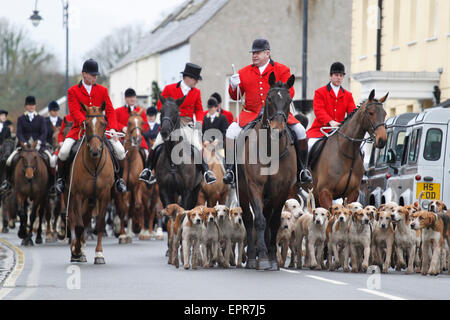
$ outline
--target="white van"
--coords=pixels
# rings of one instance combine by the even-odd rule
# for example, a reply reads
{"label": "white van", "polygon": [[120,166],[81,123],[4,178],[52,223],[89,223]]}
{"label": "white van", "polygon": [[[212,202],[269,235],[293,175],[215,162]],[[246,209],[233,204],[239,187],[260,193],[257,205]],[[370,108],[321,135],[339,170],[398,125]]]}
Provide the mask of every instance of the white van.
{"label": "white van", "polygon": [[[450,203],[450,109],[438,107],[428,109],[411,119],[408,124],[404,143],[405,147],[402,154],[398,175],[394,176],[387,180],[386,189],[382,195],[381,203],[386,203],[390,201],[394,201],[401,205],[412,204],[418,200],[419,194],[423,191],[422,199],[426,199],[421,204],[423,209],[428,207],[429,200],[440,200],[449,205]],[[395,164],[396,155],[395,150],[391,149],[388,152],[388,163]]]}

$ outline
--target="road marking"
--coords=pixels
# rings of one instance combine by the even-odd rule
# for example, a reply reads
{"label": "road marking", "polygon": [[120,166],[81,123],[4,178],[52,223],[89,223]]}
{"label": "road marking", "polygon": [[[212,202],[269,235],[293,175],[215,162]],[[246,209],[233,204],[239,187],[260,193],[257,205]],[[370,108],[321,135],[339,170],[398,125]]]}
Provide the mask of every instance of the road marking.
{"label": "road marking", "polygon": [[38,287],[38,280],[42,264],[39,255],[34,251],[32,251],[32,269],[28,276],[26,286],[27,287],[21,294],[14,298],[16,300],[26,300],[35,292],[37,287]]}
{"label": "road marking", "polygon": [[306,277],[312,278],[318,280],[330,283],[338,285],[347,285],[347,283],[342,282],[325,278],[317,276],[310,275],[306,275]]}
{"label": "road marking", "polygon": [[15,287],[16,281],[20,275],[24,267],[25,262],[25,258],[24,254],[20,249],[4,239],[0,239],[0,242],[2,242],[11,249],[15,252],[15,265],[12,271],[5,280],[3,286],[0,290],[0,300],[4,299]]}
{"label": "road marking", "polygon": [[375,290],[368,289],[362,288],[358,288],[357,290],[365,292],[371,294],[386,298],[386,299],[395,300],[407,300],[407,299],[392,295],[388,294]]}
{"label": "road marking", "polygon": [[300,274],[300,272],[298,271],[291,270],[283,268],[280,268],[280,270],[290,273]]}

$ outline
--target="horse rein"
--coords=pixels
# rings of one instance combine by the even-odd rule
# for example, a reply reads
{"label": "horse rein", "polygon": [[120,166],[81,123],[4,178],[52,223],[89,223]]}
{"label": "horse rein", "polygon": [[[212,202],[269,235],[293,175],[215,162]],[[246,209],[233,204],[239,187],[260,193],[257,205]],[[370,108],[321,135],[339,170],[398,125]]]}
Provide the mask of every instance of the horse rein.
{"label": "horse rein", "polygon": [[[101,144],[101,151],[102,153],[104,146],[104,144],[105,132],[102,137],[96,134],[88,136],[86,136],[87,140],[86,141],[88,148],[90,148],[90,144],[89,142],[94,138],[96,138],[100,140]],[[104,115],[86,115],[86,118],[104,118],[106,119]],[[85,130],[86,132],[86,124],[84,124]],[[105,124],[105,129],[106,127],[106,122]]]}

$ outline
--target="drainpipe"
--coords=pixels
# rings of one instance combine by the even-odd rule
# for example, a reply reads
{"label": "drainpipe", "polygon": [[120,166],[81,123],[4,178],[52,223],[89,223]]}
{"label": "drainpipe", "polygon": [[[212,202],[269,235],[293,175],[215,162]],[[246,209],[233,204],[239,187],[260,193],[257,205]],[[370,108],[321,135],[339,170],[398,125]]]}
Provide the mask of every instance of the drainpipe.
{"label": "drainpipe", "polygon": [[381,49],[382,21],[383,0],[378,0],[378,6],[379,12],[378,21],[377,38],[376,51],[377,49],[376,64],[376,71],[380,71],[381,69]]}
{"label": "drainpipe", "polygon": [[307,50],[308,22],[308,0],[303,0],[303,44],[302,65],[302,100],[305,101],[307,97]]}

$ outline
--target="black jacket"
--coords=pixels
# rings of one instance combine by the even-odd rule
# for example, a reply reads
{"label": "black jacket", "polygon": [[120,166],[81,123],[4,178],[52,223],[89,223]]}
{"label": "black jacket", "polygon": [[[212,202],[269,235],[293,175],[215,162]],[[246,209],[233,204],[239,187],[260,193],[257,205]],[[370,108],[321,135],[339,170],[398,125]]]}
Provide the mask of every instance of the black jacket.
{"label": "black jacket", "polygon": [[[50,119],[50,117],[45,117],[47,118],[44,118],[46,126],[47,133],[47,137],[45,141],[46,142],[51,145],[53,144],[53,125]],[[56,127],[61,127],[62,123],[62,120],[59,116],[56,125]]]}
{"label": "black jacket", "polygon": [[0,133],[0,145],[3,144],[4,140],[5,140],[11,137],[11,133],[10,129],[7,125],[3,124],[3,128]]}
{"label": "black jacket", "polygon": [[[202,131],[203,135],[205,135],[205,132],[210,129],[217,129],[221,131],[223,140],[225,139],[225,135],[229,124],[226,117],[222,114],[216,114],[212,123],[210,118],[209,113],[204,116],[203,120]],[[222,140],[218,137],[213,136],[214,139],[217,139]],[[210,137],[206,137],[202,139],[209,138],[207,139],[211,140]]]}
{"label": "black jacket", "polygon": [[28,115],[23,115],[18,118],[17,123],[17,134],[18,142],[27,143],[31,136],[34,141],[38,140],[42,142],[41,143],[42,147],[44,147],[47,136],[47,128],[44,117],[40,116],[39,114],[35,113],[34,119],[30,122]]}

